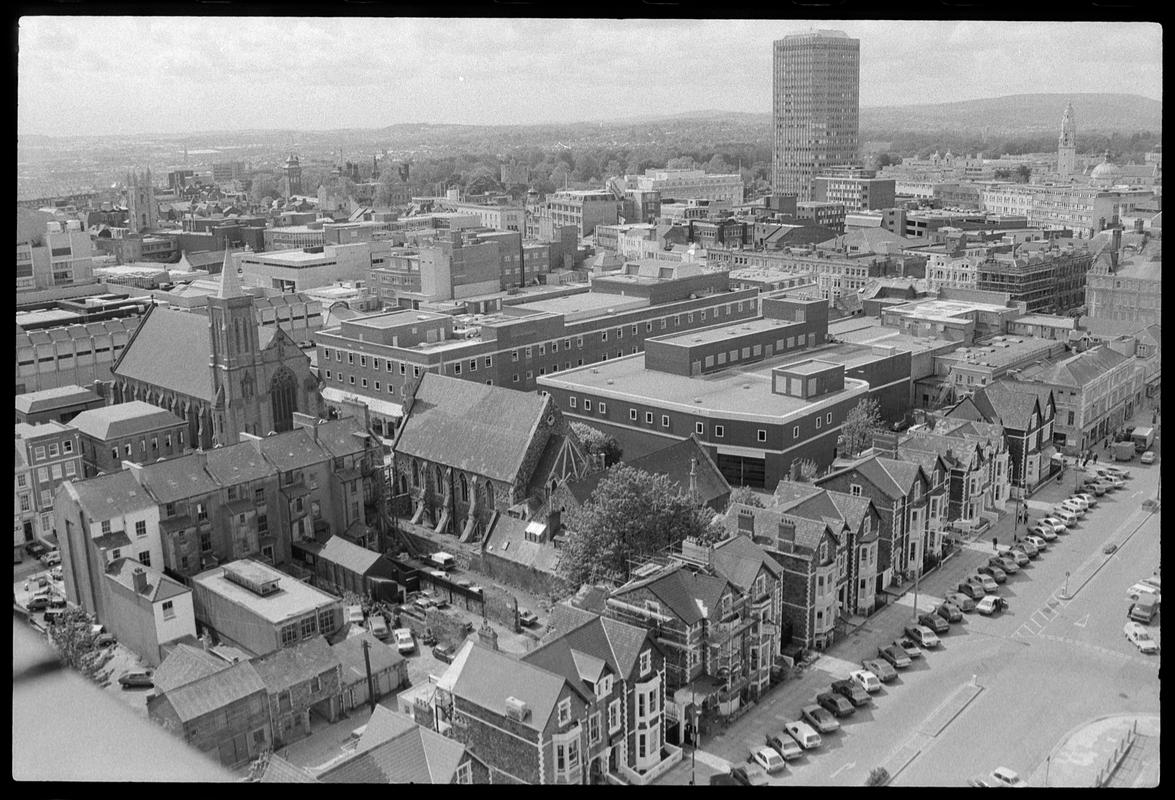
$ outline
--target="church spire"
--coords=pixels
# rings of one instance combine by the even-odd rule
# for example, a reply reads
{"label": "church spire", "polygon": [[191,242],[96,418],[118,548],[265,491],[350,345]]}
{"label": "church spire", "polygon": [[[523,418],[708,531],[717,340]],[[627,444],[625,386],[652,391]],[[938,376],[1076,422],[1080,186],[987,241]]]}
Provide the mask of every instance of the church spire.
{"label": "church spire", "polygon": [[244,296],[235,265],[227,241],[221,275],[220,286],[216,297],[224,299]]}

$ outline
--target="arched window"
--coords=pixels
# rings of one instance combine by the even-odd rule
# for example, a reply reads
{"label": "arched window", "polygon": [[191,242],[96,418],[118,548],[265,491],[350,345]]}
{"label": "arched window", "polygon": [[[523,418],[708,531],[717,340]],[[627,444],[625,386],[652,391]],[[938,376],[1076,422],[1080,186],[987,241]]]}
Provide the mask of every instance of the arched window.
{"label": "arched window", "polygon": [[466,504],[469,500],[468,482],[464,473],[461,473],[459,477],[460,501]]}
{"label": "arched window", "polygon": [[434,478],[436,490],[438,492],[442,492],[444,483],[443,471],[439,465],[435,465],[434,468]]}
{"label": "arched window", "polygon": [[494,490],[491,482],[487,480],[485,483],[486,505],[486,509],[493,509],[494,505]]}
{"label": "arched window", "polygon": [[270,384],[269,391],[271,402],[273,422],[273,430],[279,433],[293,429],[292,415],[297,409],[297,381],[292,371],[283,365],[275,374]]}

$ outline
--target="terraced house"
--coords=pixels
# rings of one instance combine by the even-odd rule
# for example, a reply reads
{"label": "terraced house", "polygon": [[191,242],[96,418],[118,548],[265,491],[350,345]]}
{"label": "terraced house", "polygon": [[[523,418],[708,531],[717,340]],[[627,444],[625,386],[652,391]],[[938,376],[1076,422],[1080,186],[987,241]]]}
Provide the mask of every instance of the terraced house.
{"label": "terraced house", "polygon": [[[938,422],[933,429],[917,425],[897,443],[896,456],[921,464],[928,473],[943,475],[947,481],[945,521],[965,521],[974,525],[985,526],[999,517],[1010,494],[1009,459],[1002,426],[978,421],[955,420]],[[940,460],[936,463],[932,460],[935,455]]]}

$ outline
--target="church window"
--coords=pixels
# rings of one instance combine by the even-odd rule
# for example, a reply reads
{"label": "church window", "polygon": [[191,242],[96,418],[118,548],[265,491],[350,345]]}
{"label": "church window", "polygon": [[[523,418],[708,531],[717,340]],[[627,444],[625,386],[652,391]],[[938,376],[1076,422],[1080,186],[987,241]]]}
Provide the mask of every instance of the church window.
{"label": "church window", "polygon": [[284,366],[277,371],[270,384],[269,391],[273,423],[273,430],[280,432],[292,430],[293,426],[292,415],[297,409],[297,381],[292,371]]}

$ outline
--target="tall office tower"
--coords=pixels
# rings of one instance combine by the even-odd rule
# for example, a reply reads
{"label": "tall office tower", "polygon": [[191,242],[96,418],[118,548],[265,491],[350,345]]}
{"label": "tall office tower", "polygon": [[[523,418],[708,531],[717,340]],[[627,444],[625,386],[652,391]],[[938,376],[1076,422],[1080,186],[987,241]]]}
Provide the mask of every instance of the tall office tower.
{"label": "tall office tower", "polygon": [[799,201],[811,201],[814,179],[830,166],[852,164],[858,160],[859,134],[859,86],[860,42],[839,31],[819,30],[813,32],[789,35],[774,42],[773,107],[774,131],[772,185],[774,193],[796,194]]}
{"label": "tall office tower", "polygon": [[1073,108],[1070,101],[1065,110],[1062,122],[1058,145],[1058,160],[1057,173],[1062,176],[1075,174],[1076,170],[1076,148],[1075,125],[1073,118]]}

